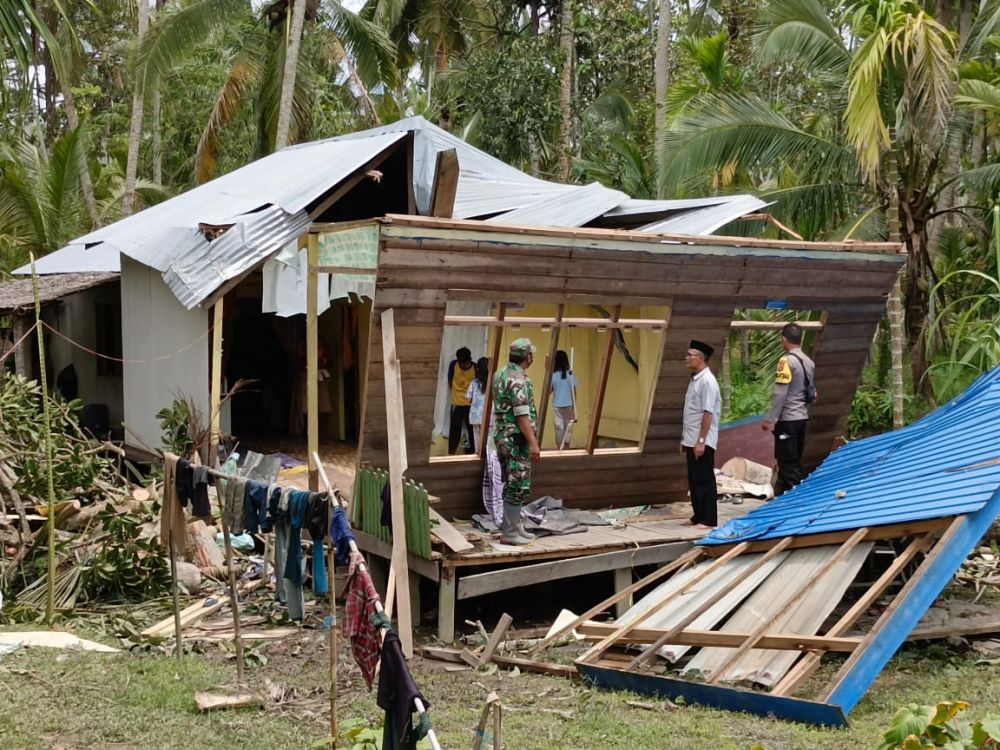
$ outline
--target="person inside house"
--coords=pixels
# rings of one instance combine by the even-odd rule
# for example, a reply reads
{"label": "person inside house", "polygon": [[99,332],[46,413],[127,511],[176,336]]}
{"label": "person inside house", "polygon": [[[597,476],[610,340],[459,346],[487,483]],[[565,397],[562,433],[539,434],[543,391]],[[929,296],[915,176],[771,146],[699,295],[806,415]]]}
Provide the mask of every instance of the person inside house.
{"label": "person inside house", "polygon": [[560,451],[570,445],[572,437],[572,426],[576,421],[576,378],[570,367],[569,357],[563,349],[556,352],[550,387],[553,399],[553,420],[555,431],[555,438],[557,447]]}
{"label": "person inside house", "polygon": [[[503,483],[502,473],[492,434],[495,423],[492,406],[491,415],[484,443],[484,469],[482,487],[483,507],[499,529],[503,525]],[[475,435],[482,436],[487,393],[489,385],[489,358],[483,357],[476,362],[476,375],[469,387],[467,394],[471,404],[470,421]]]}
{"label": "person inside house", "polygon": [[523,545],[532,541],[534,536],[525,530],[521,518],[521,507],[531,499],[531,464],[540,460],[540,449],[537,440],[537,417],[533,392],[533,385],[526,372],[533,362],[534,346],[528,338],[518,338],[509,345],[509,363],[497,373],[493,382],[493,395],[495,419],[494,439],[504,481],[501,543]]}
{"label": "person inside house", "polygon": [[717,380],[709,368],[708,361],[714,350],[706,343],[696,340],[691,340],[683,362],[691,375],[686,393],[683,412],[680,451],[686,454],[688,483],[693,512],[690,522],[701,529],[714,528],[717,524],[717,489],[714,466],[722,404],[721,395]]}
{"label": "person inside house", "polygon": [[801,350],[802,328],[794,323],[789,323],[782,328],[781,341],[785,354],[778,361],[771,408],[762,426],[763,431],[771,431],[774,436],[774,453],[778,469],[778,476],[774,490],[775,497],[798,485],[803,477],[802,458],[810,405],[816,400],[814,384],[815,363]]}
{"label": "person inside house", "polygon": [[461,347],[456,352],[456,358],[450,362],[447,373],[447,378],[451,396],[451,408],[448,440],[449,444],[448,451],[449,455],[457,454],[463,431],[468,435],[468,453],[475,453],[475,441],[470,421],[471,403],[467,395],[468,389],[474,378],[476,373],[470,350],[466,347]]}

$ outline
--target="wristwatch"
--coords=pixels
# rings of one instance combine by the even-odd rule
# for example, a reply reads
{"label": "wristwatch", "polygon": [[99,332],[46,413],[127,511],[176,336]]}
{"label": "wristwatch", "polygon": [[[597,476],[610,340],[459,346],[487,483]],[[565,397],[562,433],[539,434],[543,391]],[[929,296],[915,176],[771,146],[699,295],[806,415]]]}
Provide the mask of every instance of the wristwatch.
{"label": "wristwatch", "polygon": [[705,442],[705,438],[700,437],[697,442],[699,443],[697,444],[704,444]]}

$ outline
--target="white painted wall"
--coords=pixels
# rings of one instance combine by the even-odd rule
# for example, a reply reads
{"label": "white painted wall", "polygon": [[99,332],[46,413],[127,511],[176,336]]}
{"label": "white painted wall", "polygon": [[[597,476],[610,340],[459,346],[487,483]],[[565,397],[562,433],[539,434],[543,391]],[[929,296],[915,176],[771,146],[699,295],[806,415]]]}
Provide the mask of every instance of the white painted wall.
{"label": "white painted wall", "polygon": [[124,412],[127,442],[138,447],[159,448],[161,432],[155,414],[181,395],[193,398],[203,416],[209,412],[209,313],[199,308],[186,310],[167,287],[158,271],[139,264],[123,255],[121,273],[124,374]]}
{"label": "white painted wall", "polygon": [[105,404],[109,410],[109,421],[112,428],[119,428],[124,418],[123,399],[123,384],[121,375],[98,375],[97,357],[81,348],[97,350],[96,327],[96,306],[100,303],[119,305],[119,285],[113,282],[65,297],[59,304],[47,307],[42,316],[68,338],[80,346],[75,346],[55,334],[47,333],[46,345],[52,370],[48,375],[50,386],[54,389],[57,376],[64,367],[72,363],[78,377],[79,397],[85,404]]}

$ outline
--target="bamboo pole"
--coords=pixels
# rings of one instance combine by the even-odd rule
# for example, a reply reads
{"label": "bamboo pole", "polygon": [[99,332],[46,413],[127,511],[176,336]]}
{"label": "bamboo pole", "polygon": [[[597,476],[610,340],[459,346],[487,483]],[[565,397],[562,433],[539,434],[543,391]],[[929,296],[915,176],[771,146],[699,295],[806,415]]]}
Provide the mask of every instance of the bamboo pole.
{"label": "bamboo pole", "polygon": [[42,396],[47,469],[47,491],[48,495],[46,524],[48,540],[46,597],[46,622],[51,628],[55,615],[55,500],[53,455],[49,398],[45,357],[45,348],[43,330],[41,322],[41,306],[39,281],[33,253],[28,253],[31,265],[39,360],[39,367]]}
{"label": "bamboo pole", "polygon": [[210,405],[210,433],[208,454],[206,463],[209,467],[218,468],[218,447],[220,440],[220,420],[222,376],[222,344],[224,300],[224,296],[218,299],[213,307],[212,363]]}
{"label": "bamboo pole", "polygon": [[306,329],[307,345],[307,412],[308,478],[310,491],[316,491],[318,487],[318,476],[314,455],[318,453],[319,443],[318,390],[318,273],[314,270],[318,263],[319,252],[317,235],[310,234],[308,238],[307,313]]}
{"label": "bamboo pole", "polygon": [[[230,604],[232,612],[234,627],[234,639],[237,667],[237,680],[240,685],[244,684],[244,659],[238,596],[236,586],[236,578],[233,560],[233,551],[227,510],[220,501],[220,515],[223,532],[226,562],[228,573]],[[222,480],[217,479],[216,485],[218,498],[224,497],[224,490]],[[231,482],[236,481],[236,477],[230,477],[224,481]]]}

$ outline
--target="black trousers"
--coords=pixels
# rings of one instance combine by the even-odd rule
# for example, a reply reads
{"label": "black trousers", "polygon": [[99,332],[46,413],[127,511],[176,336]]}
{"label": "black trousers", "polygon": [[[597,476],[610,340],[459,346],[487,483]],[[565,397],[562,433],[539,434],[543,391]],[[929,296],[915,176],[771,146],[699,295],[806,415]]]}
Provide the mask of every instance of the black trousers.
{"label": "black trousers", "polygon": [[714,472],[714,463],[715,449],[706,445],[702,457],[696,458],[693,447],[686,447],[688,481],[693,511],[693,523],[716,527],[718,522],[717,515],[717,487]]}
{"label": "black trousers", "polygon": [[470,414],[471,406],[451,405],[449,436],[449,455],[453,455],[456,453],[460,443],[462,431],[467,431],[469,438],[469,453],[475,453],[475,442],[474,431],[469,420]]}
{"label": "black trousers", "polygon": [[799,484],[803,477],[803,473],[801,461],[803,453],[806,431],[808,420],[777,421],[773,429],[775,450],[775,457],[778,467],[778,477],[775,488],[775,497]]}

